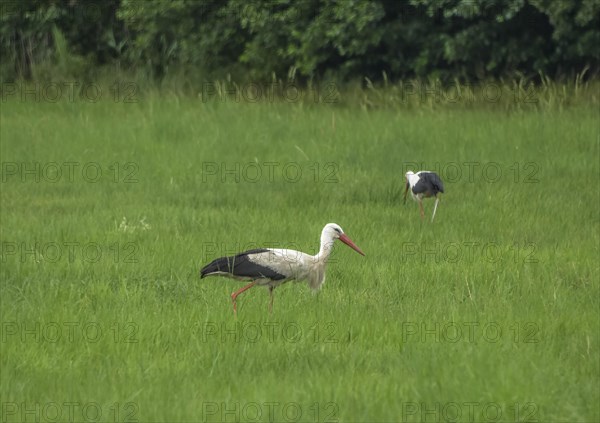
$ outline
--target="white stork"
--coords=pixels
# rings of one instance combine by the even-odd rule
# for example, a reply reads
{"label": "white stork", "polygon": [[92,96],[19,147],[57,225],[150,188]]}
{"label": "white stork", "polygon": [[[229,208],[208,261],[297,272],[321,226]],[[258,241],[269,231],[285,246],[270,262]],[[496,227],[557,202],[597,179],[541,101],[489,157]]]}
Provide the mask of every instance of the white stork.
{"label": "white stork", "polygon": [[433,222],[439,201],[438,193],[444,193],[444,189],[443,184],[440,178],[436,173],[428,171],[420,171],[414,174],[411,170],[405,173],[406,183],[406,187],[404,195],[404,205],[406,202],[406,196],[410,187],[412,198],[419,203],[420,209],[421,219],[424,219],[424,211],[422,203],[423,198],[435,197],[436,199],[431,221]]}
{"label": "white stork", "polygon": [[270,295],[269,312],[272,312],[273,298],[273,291],[275,287],[292,280],[299,282],[305,280],[313,290],[318,290],[323,284],[325,280],[325,273],[328,259],[332,251],[334,241],[338,239],[364,256],[364,254],[343,231],[341,227],[334,223],[329,223],[322,229],[319,252],[315,256],[288,249],[274,249],[266,248],[249,250],[231,257],[223,257],[216,259],[201,269],[201,278],[216,275],[224,276],[239,280],[253,281],[251,283],[234,292],[231,296],[233,303],[234,315],[237,310],[236,299],[238,295],[256,285],[265,286],[269,288]]}

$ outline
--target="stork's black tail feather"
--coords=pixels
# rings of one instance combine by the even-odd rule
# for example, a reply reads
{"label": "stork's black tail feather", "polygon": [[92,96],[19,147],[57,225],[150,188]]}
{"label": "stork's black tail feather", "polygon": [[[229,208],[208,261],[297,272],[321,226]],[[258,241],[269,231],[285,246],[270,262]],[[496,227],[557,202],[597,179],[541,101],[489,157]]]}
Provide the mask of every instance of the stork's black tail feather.
{"label": "stork's black tail feather", "polygon": [[444,193],[444,188],[443,183],[440,178],[436,173],[432,173],[432,183],[438,192]]}
{"label": "stork's black tail feather", "polygon": [[202,268],[200,272],[200,277],[203,278],[213,273],[218,272],[227,272],[229,273],[233,271],[232,266],[234,257],[222,257],[214,260],[210,263]]}
{"label": "stork's black tail feather", "polygon": [[444,193],[444,188],[443,183],[439,176],[435,173],[434,172],[424,173],[423,178],[433,187],[434,191],[434,196],[438,192]]}
{"label": "stork's black tail feather", "polygon": [[[200,270],[200,277],[203,278],[219,272],[229,273],[233,275],[247,276],[252,274],[252,269],[248,267],[248,256],[252,254],[262,253],[268,251],[267,249],[254,249],[232,256],[217,258]],[[267,268],[263,273],[265,274],[269,273]],[[254,264],[253,266],[255,270],[258,267]]]}

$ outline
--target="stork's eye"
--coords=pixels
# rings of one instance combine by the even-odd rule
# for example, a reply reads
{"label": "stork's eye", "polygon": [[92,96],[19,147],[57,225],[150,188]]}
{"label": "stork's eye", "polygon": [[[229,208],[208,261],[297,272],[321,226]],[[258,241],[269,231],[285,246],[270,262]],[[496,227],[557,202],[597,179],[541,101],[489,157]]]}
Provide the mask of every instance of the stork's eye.
{"label": "stork's eye", "polygon": [[341,234],[341,233],[340,229],[336,228],[333,229],[339,234]]}

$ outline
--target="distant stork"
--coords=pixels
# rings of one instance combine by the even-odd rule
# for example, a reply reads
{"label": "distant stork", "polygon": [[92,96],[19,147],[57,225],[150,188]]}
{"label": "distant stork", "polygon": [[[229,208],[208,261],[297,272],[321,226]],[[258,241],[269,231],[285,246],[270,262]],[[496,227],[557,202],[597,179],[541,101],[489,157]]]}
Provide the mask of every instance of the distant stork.
{"label": "distant stork", "polygon": [[412,198],[419,203],[420,209],[421,219],[424,219],[424,211],[422,203],[422,198],[435,197],[436,199],[431,221],[433,222],[436,212],[439,200],[438,193],[444,193],[444,189],[443,184],[440,178],[436,173],[428,171],[420,171],[414,174],[411,170],[405,173],[406,181],[406,187],[404,195],[404,205],[406,202],[406,196],[410,187]]}
{"label": "distant stork", "polygon": [[322,229],[319,252],[313,256],[298,251],[286,249],[273,249],[267,248],[250,250],[230,257],[223,257],[216,259],[201,269],[201,278],[216,275],[220,275],[239,280],[253,281],[251,283],[234,292],[231,296],[233,303],[234,315],[237,311],[236,297],[245,291],[256,285],[267,286],[270,293],[269,312],[272,312],[273,298],[273,291],[277,286],[292,280],[299,282],[305,280],[313,290],[318,290],[325,281],[325,273],[328,259],[332,251],[334,241],[338,239],[364,256],[364,254],[343,231],[341,227],[334,223],[329,223]]}

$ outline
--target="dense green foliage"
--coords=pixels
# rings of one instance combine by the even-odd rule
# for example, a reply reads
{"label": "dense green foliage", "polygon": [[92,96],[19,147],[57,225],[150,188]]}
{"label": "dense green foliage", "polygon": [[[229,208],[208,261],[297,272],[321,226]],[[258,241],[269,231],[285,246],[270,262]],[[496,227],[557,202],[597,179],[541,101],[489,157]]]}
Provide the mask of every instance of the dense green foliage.
{"label": "dense green foliage", "polygon": [[284,78],[290,76],[308,79],[333,77],[340,81],[366,77],[376,81],[386,75],[394,80],[407,78],[478,79],[537,75],[541,73],[555,77],[575,75],[589,65],[594,75],[600,62],[600,2],[596,0],[555,1],[551,0],[405,0],[301,0],[246,1],[242,0],[110,0],[101,2],[29,0],[3,3],[0,27],[1,80],[10,81],[21,77],[37,79],[91,75],[102,65],[141,72],[153,78],[173,73],[195,75],[199,78],[224,78],[230,74],[236,80]]}

